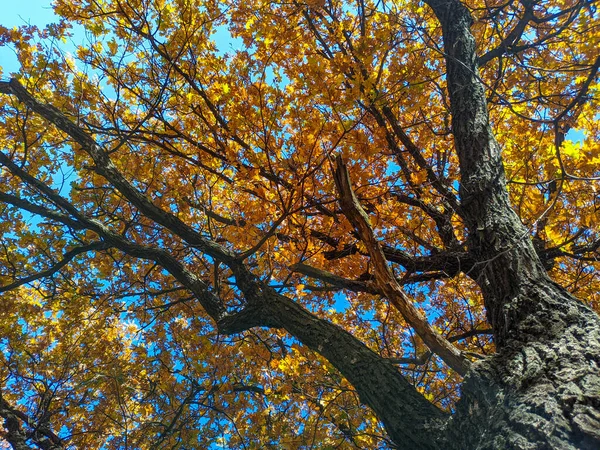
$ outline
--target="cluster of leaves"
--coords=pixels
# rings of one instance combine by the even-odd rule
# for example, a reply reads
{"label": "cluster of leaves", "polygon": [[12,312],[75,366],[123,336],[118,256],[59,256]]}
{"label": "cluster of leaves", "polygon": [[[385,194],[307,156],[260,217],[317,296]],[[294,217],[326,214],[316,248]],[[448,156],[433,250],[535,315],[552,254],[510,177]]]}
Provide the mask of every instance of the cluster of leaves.
{"label": "cluster of leaves", "polygon": [[[494,351],[479,292],[469,274],[473,264],[466,249],[466,232],[458,214],[458,163],[451,134],[441,30],[430,9],[417,1],[315,0],[283,2],[216,0],[56,0],[53,7],[62,20],[42,31],[33,26],[0,30],[0,44],[14,47],[22,69],[13,75],[34,97],[60,111],[104,148],[112,166],[137,192],[214,244],[241,257],[251,274],[320,317],[339,325],[397,366],[432,402],[451,410],[461,378],[430,352],[397,310],[376,291],[369,251],[339,207],[332,162],[341,155],[347,162],[351,180],[395,276],[435,330],[463,350],[484,355]],[[210,448],[384,447],[389,444],[381,424],[332,365],[282,330],[253,328],[230,336],[221,334],[212,314],[160,259],[146,257],[139,248],[164,250],[206,285],[229,314],[243,309],[247,299],[235,270],[136,206],[81,143],[13,96],[1,96],[0,225],[1,411],[24,416],[36,443],[53,438],[81,448]],[[600,311],[599,238],[600,118],[597,113],[600,21],[593,2],[584,0],[520,1],[469,1],[494,132],[501,143],[512,200],[555,280]]]}

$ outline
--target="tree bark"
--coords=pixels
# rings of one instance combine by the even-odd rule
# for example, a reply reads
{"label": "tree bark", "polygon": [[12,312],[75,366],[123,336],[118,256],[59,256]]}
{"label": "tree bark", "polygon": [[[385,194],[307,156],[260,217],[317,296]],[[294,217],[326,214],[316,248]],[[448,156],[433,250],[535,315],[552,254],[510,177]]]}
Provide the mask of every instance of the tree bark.
{"label": "tree bark", "polygon": [[440,431],[448,416],[428,401],[402,376],[397,367],[371,350],[355,337],[338,326],[330,322],[319,318],[295,302],[267,287],[262,287],[259,303],[239,316],[229,316],[220,321],[219,328],[222,333],[229,334],[256,326],[281,327],[308,347],[328,360],[355,388],[362,402],[372,408],[383,423],[390,437],[400,448],[413,449],[438,449],[438,439],[441,435]]}
{"label": "tree bark", "polygon": [[537,254],[526,229],[512,209],[509,201],[500,148],[491,130],[483,84],[479,77],[475,41],[470,31],[472,20],[468,9],[457,0],[429,0],[430,5],[442,26],[455,144],[460,163],[461,183],[461,213],[468,226],[470,251],[476,263],[472,275],[482,291],[489,321],[494,331],[497,354],[488,360],[478,363],[464,382],[463,395],[448,431],[448,447],[489,449],[506,448],[549,449],[600,448],[600,320],[594,312],[550,280]]}

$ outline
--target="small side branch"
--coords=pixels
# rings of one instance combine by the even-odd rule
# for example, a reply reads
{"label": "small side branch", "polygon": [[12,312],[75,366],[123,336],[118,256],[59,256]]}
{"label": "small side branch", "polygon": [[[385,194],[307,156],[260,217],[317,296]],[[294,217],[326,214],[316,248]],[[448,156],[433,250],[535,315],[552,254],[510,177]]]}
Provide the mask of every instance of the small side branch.
{"label": "small side branch", "polygon": [[[297,263],[288,267],[293,271],[323,282],[327,283],[327,287],[322,287],[326,290],[328,286],[331,290],[345,289],[355,292],[364,292],[376,295],[383,295],[380,291],[371,281],[372,276],[368,273],[366,278],[362,276],[358,279],[348,279],[325,270],[302,263]],[[450,277],[447,273],[439,271],[437,272],[430,272],[422,274],[416,274],[405,276],[400,279],[397,278],[397,282],[402,286],[409,284],[420,283]]]}
{"label": "small side branch", "polygon": [[[388,360],[394,364],[401,364],[424,365],[428,362],[432,355],[432,351],[427,351],[416,357],[409,358],[405,357],[401,358],[389,358]],[[475,336],[480,335],[493,335],[493,329],[484,329],[480,330],[476,329],[471,330],[461,334],[447,338],[449,343]],[[483,359],[485,356],[481,354],[472,352],[464,352],[468,355],[478,359]]]}
{"label": "small side branch", "polygon": [[300,273],[309,277],[323,281],[336,288],[345,289],[356,292],[365,292],[373,294],[380,294],[379,290],[370,283],[364,281],[347,279],[327,271],[302,263],[298,263],[290,266],[290,269],[295,272]]}
{"label": "small side branch", "polygon": [[30,283],[39,279],[49,277],[58,272],[77,256],[80,254],[98,250],[105,250],[111,247],[110,244],[103,242],[95,242],[90,244],[74,248],[64,254],[62,259],[45,270],[36,273],[26,277],[24,277],[4,286],[0,286],[0,293],[6,292],[21,286],[25,284]]}

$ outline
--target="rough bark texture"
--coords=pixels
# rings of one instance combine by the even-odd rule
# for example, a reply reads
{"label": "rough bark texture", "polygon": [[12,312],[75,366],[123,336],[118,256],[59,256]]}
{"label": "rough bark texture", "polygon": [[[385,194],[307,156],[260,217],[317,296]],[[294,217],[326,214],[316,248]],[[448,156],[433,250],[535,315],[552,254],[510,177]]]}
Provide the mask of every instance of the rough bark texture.
{"label": "rough bark texture", "polygon": [[414,449],[437,449],[436,440],[431,437],[437,435],[448,416],[429,402],[405,379],[391,362],[382,358],[367,347],[359,340],[338,326],[317,317],[295,302],[267,287],[262,287],[261,302],[246,314],[224,318],[220,323],[220,332],[232,333],[255,326],[282,327],[305,345],[331,362],[355,388],[362,402],[372,408],[384,424],[390,436],[401,448]]}
{"label": "rough bark texture", "polygon": [[333,364],[356,389],[362,402],[370,406],[381,419],[394,442],[405,448],[420,448],[425,449],[436,448],[436,444],[431,438],[439,428],[446,416],[441,411],[425,400],[399,372],[393,364],[383,359],[350,334],[330,322],[320,320],[294,302],[285,297],[273,294],[278,300],[269,302],[268,310],[270,314],[284,322],[286,330],[295,336],[310,348],[320,354]]}
{"label": "rough bark texture", "polygon": [[[463,386],[463,396],[449,427],[448,448],[465,449],[600,449],[600,338],[597,315],[556,291],[550,291],[542,302],[556,306],[556,312],[546,310],[543,316],[556,318],[554,329],[531,338],[530,342],[509,342],[493,359],[478,364],[476,368],[467,378]],[[545,322],[545,318],[531,320],[530,324],[534,327]]]}
{"label": "rough bark texture", "polygon": [[477,264],[472,274],[482,290],[489,321],[493,328],[498,354],[487,361],[479,363],[466,380],[457,413],[448,429],[448,447],[492,449],[503,448],[536,449],[600,448],[600,321],[597,315],[549,279],[525,228],[510,206],[501,158],[501,150],[491,131],[483,86],[479,79],[474,39],[470,31],[472,20],[467,9],[457,0],[428,1],[442,25],[456,149],[460,159],[462,214],[469,228],[470,250]]}

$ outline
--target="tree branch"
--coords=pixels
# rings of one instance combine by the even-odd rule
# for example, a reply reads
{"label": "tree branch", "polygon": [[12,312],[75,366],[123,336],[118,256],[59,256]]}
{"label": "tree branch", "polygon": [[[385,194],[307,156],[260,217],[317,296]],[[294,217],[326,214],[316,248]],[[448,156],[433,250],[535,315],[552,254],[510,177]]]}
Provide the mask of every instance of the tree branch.
{"label": "tree branch", "polygon": [[[329,284],[331,288],[344,289],[356,292],[364,292],[379,295],[383,295],[370,280],[352,279],[348,279],[324,270],[302,263],[297,263],[288,267],[293,271],[324,282]],[[449,278],[448,274],[444,272],[430,272],[422,274],[410,275],[405,276],[400,279],[396,279],[399,285],[404,285],[429,281],[438,279]]]}
{"label": "tree branch", "polygon": [[[207,313],[216,321],[220,320],[225,314],[225,309],[223,303],[215,294],[211,292],[207,284],[190,271],[169,253],[161,249],[134,243],[109,229],[106,225],[95,219],[91,219],[83,215],[69,204],[69,208],[72,212],[72,217],[53,211],[45,207],[33,204],[23,199],[8,194],[0,193],[0,200],[7,202],[25,210],[57,221],[68,226],[74,226],[78,229],[88,229],[93,231],[103,238],[106,245],[114,247],[131,256],[154,261],[167,270],[171,275],[192,292],[200,302]],[[52,199],[64,205],[69,203],[66,200],[46,187],[46,193],[50,194]],[[26,179],[35,179],[26,173]]]}
{"label": "tree branch", "polygon": [[88,153],[95,163],[94,171],[106,179],[128,200],[143,214],[192,245],[208,255],[225,263],[230,263],[234,260],[234,256],[230,251],[216,243],[205,238],[173,214],[158,207],[139,191],[119,172],[107,153],[93,138],[54,107],[40,103],[14,78],[7,82],[0,82],[0,92],[14,95],[32,110],[66,133],[78,143]]}
{"label": "tree branch", "polygon": [[[389,361],[395,364],[403,364],[424,365],[428,361],[432,354],[432,352],[428,351],[417,357],[409,358],[388,358]],[[447,338],[448,342],[454,342],[474,336],[479,335],[489,335],[493,334],[493,329],[485,329],[481,330],[473,329],[469,331],[455,336]],[[471,352],[468,352],[468,354],[476,358],[482,358],[483,355]]]}
{"label": "tree branch", "polygon": [[14,281],[14,282],[4,286],[0,286],[0,293],[9,291],[23,285],[39,279],[48,277],[56,273],[68,264],[73,259],[80,254],[96,250],[105,250],[111,247],[110,245],[105,242],[95,242],[79,247],[77,247],[65,253],[62,259],[50,267],[45,270]]}
{"label": "tree branch", "polygon": [[388,264],[380,244],[375,237],[370,221],[355,195],[351,185],[348,171],[341,157],[339,155],[336,160],[336,168],[334,174],[335,183],[340,196],[340,204],[345,215],[357,231],[368,251],[374,268],[376,282],[377,286],[381,291],[402,315],[409,325],[414,328],[416,332],[430,349],[440,356],[444,362],[458,373],[464,376],[470,368],[470,361],[456,348],[434,330],[425,317],[414,305],[412,300],[405,294],[396,280]]}
{"label": "tree branch", "polygon": [[380,294],[380,291],[370,283],[359,280],[350,280],[321,269],[302,263],[298,263],[290,266],[291,270],[316,279],[320,280],[340,289],[347,289],[356,292],[365,292],[373,294]]}
{"label": "tree branch", "polygon": [[[36,423],[24,413],[16,409],[7,402],[0,392],[0,417],[4,418],[4,425],[7,431],[4,436],[11,445],[14,450],[31,450],[31,447],[27,444],[27,440],[31,440],[37,447],[43,450],[64,450],[63,441],[44,424]],[[30,432],[24,431],[20,424],[23,424],[32,429]]]}

